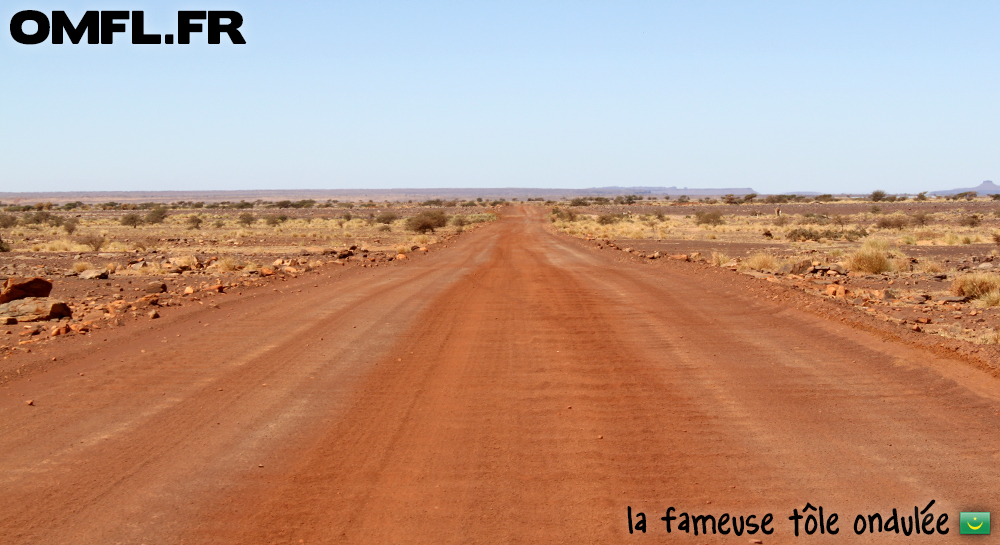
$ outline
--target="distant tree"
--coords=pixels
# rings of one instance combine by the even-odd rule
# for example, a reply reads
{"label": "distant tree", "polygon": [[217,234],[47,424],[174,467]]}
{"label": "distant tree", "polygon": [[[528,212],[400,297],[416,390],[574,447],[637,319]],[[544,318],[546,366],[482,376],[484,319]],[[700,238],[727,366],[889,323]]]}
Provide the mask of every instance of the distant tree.
{"label": "distant tree", "polygon": [[926,191],[917,194],[914,198],[915,201],[924,201],[928,200]]}
{"label": "distant tree", "polygon": [[870,194],[868,198],[873,202],[879,202],[885,199],[887,195],[886,191],[880,190],[875,190]]}
{"label": "distant tree", "polygon": [[167,216],[167,210],[164,206],[159,206],[152,209],[145,215],[144,219],[145,223],[152,224],[159,224],[163,222]]}
{"label": "distant tree", "polygon": [[378,223],[384,224],[388,225],[400,218],[396,213],[392,212],[383,212],[376,217],[375,220]]}
{"label": "distant tree", "polygon": [[190,214],[185,221],[187,228],[191,230],[195,230],[199,229],[204,220],[201,217],[195,214]]}
{"label": "distant tree", "polygon": [[237,222],[245,227],[249,227],[251,225],[256,222],[256,218],[253,214],[249,213],[241,213],[238,218]]}
{"label": "distant tree", "polygon": [[441,211],[424,211],[408,219],[406,225],[408,230],[424,233],[429,231],[433,233],[436,228],[445,227],[448,222],[448,217]]}
{"label": "distant tree", "polygon": [[751,193],[744,196],[743,199],[745,202],[749,204],[753,202],[753,200],[759,195]]}
{"label": "distant tree", "polygon": [[79,221],[75,218],[67,218],[62,222],[62,227],[68,235],[72,235],[78,227]]}
{"label": "distant tree", "polygon": [[143,219],[136,213],[128,213],[121,217],[120,222],[121,225],[136,228],[143,223]]}

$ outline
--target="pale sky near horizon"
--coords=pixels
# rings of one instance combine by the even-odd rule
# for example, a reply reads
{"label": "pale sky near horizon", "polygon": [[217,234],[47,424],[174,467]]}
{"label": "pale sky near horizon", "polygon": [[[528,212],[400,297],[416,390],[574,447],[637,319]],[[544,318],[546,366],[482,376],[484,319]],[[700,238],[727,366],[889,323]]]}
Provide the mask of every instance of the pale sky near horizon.
{"label": "pale sky near horizon", "polygon": [[[751,187],[760,192],[911,192],[975,186],[988,178],[1000,183],[1000,2],[743,2],[262,2],[7,0],[0,3],[0,191],[465,187],[578,188],[612,186]],[[20,45],[9,34],[10,17],[23,9],[66,11],[75,22],[89,9],[145,10],[147,32],[174,33],[178,9],[233,9],[243,14],[246,45],[207,45],[204,34],[194,36],[191,45],[131,45],[130,34],[116,34],[114,45]]]}

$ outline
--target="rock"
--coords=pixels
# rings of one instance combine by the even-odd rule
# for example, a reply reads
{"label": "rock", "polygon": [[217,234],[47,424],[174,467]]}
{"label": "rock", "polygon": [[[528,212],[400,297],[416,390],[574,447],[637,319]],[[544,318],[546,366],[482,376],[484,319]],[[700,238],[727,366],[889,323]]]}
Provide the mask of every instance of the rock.
{"label": "rock", "polygon": [[42,278],[32,278],[27,280],[21,281],[14,278],[8,278],[3,284],[2,289],[0,289],[0,304],[29,297],[48,297],[52,289],[52,283]]}
{"label": "rock", "polygon": [[185,295],[189,295],[194,294],[195,291],[193,287],[189,286],[183,290],[183,294]]}
{"label": "rock", "polygon": [[282,271],[287,274],[297,274],[301,271],[300,270],[294,267],[289,266],[283,268]]}
{"label": "rock", "polygon": [[843,275],[847,274],[847,270],[845,268],[838,264],[832,264],[829,266],[829,270],[832,271],[836,272],[838,274]]}
{"label": "rock", "polygon": [[814,266],[810,260],[803,260],[795,263],[790,263],[781,267],[778,272],[788,274],[802,275],[807,273]]}
{"label": "rock", "polygon": [[266,277],[269,276],[273,276],[276,272],[272,269],[268,268],[261,268],[259,271],[260,276]]}
{"label": "rock", "polygon": [[34,400],[27,400],[26,399],[25,404],[29,406],[33,406],[34,404]]}
{"label": "rock", "polygon": [[203,291],[220,293],[224,293],[224,285],[218,284],[219,285],[214,285],[206,287]]}
{"label": "rock", "polygon": [[285,263],[284,259],[279,258],[272,262],[272,266],[277,268],[283,266]]}
{"label": "rock", "polygon": [[144,261],[139,261],[139,262],[128,265],[128,268],[132,270],[140,270],[148,266],[148,264]]}
{"label": "rock", "polygon": [[395,259],[398,260],[406,260],[407,258],[408,257],[404,254],[400,253],[399,255],[398,253]]}
{"label": "rock", "polygon": [[154,294],[163,293],[167,291],[167,287],[165,283],[159,282],[152,282],[148,284],[144,290],[146,294]]}
{"label": "rock", "polygon": [[933,323],[931,318],[925,317],[920,317],[915,320],[917,323],[922,324],[929,324]]}
{"label": "rock", "polygon": [[948,303],[962,303],[967,301],[968,299],[967,297],[955,296],[944,296],[936,298],[936,300],[941,302]]}
{"label": "rock", "polygon": [[0,317],[15,318],[19,322],[29,322],[71,317],[72,313],[68,305],[61,301],[46,297],[29,297],[0,305]]}
{"label": "rock", "polygon": [[875,297],[880,300],[885,301],[891,301],[897,299],[898,295],[897,291],[893,289],[888,288],[883,290],[875,290]]}
{"label": "rock", "polygon": [[734,259],[733,259],[720,266],[724,268],[734,269],[734,270],[738,268],[739,264],[739,262]]}
{"label": "rock", "polygon": [[991,269],[993,268],[993,264],[989,262],[988,262],[980,264],[975,268],[980,269],[982,269],[986,270]]}
{"label": "rock", "polygon": [[922,328],[918,325],[914,325],[910,328],[914,331],[917,332],[921,332],[922,330]]}
{"label": "rock", "polygon": [[0,317],[0,325],[15,325],[19,322],[16,318],[12,317]]}
{"label": "rock", "polygon": [[670,258],[676,260],[685,261],[689,261],[689,256],[685,254],[679,254],[675,255],[671,255]]}
{"label": "rock", "polygon": [[50,336],[54,337],[63,335],[67,334],[71,331],[68,325],[63,325],[54,327],[50,332]]}
{"label": "rock", "polygon": [[109,275],[107,270],[94,269],[90,269],[80,273],[79,278],[86,280],[96,280],[107,279]]}
{"label": "rock", "polygon": [[156,309],[150,311],[147,315],[150,319],[158,319],[160,316],[157,311]]}
{"label": "rock", "polygon": [[424,247],[420,247],[419,250],[421,252],[427,252],[429,251],[428,248]]}

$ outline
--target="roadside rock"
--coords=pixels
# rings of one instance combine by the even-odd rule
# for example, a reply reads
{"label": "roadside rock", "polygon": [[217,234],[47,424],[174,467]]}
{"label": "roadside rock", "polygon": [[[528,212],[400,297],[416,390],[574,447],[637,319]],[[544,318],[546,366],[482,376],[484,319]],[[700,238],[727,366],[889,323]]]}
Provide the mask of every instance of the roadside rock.
{"label": "roadside rock", "polygon": [[167,291],[167,285],[161,282],[150,282],[145,289],[145,293],[150,294],[154,294],[163,293]]}
{"label": "roadside rock", "polygon": [[79,279],[90,280],[99,280],[108,278],[108,270],[89,269],[79,274]]}
{"label": "roadside rock", "polygon": [[783,266],[778,270],[779,273],[801,275],[806,274],[814,266],[810,260],[803,260],[795,263],[790,263]]}
{"label": "roadside rock", "polygon": [[2,289],[0,289],[0,304],[29,297],[39,297],[43,298],[48,297],[52,289],[52,282],[38,277],[20,281],[14,278],[8,278],[3,284]]}
{"label": "roadside rock", "polygon": [[72,313],[68,305],[61,301],[46,297],[29,297],[0,305],[0,317],[16,318],[18,322],[29,322],[71,317]]}

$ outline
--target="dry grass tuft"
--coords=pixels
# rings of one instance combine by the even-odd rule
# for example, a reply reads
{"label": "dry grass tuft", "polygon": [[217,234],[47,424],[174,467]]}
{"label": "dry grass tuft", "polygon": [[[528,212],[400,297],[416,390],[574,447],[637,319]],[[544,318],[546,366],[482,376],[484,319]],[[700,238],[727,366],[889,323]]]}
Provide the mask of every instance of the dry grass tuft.
{"label": "dry grass tuft", "polygon": [[720,252],[712,252],[711,263],[715,266],[721,266],[730,261],[732,259],[727,255]]}
{"label": "dry grass tuft", "polygon": [[881,239],[867,239],[860,248],[849,256],[847,262],[847,267],[852,270],[872,274],[879,274],[894,270],[898,264],[893,262],[895,257],[902,257],[902,255],[890,248],[888,241]]}
{"label": "dry grass tuft", "polygon": [[768,252],[756,252],[748,257],[745,262],[747,268],[755,270],[777,270],[781,265],[779,258]]}
{"label": "dry grass tuft", "polygon": [[85,271],[97,269],[94,265],[88,262],[80,261],[76,261],[78,262],[74,262],[72,267],[75,272],[80,273]]}
{"label": "dry grass tuft", "polygon": [[956,295],[976,299],[985,298],[992,292],[996,292],[1000,293],[1000,276],[992,273],[979,272],[981,273],[973,273],[961,276],[955,279],[952,285],[952,292]]}

